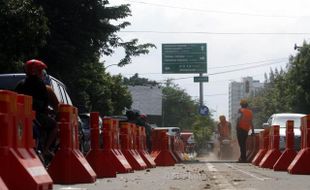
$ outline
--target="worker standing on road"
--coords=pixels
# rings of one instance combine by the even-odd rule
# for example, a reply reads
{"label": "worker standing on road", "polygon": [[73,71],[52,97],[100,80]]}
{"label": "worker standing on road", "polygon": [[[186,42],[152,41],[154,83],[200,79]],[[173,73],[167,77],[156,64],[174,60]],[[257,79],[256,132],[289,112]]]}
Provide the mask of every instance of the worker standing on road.
{"label": "worker standing on road", "polygon": [[236,130],[237,130],[237,136],[240,149],[240,153],[241,153],[240,157],[238,161],[241,162],[247,162],[246,157],[246,143],[248,135],[249,130],[253,129],[252,130],[252,134],[254,134],[254,128],[252,120],[253,120],[253,115],[252,111],[248,108],[248,104],[246,100],[245,99],[241,99],[240,104],[241,108],[239,110],[238,114]]}
{"label": "worker standing on road", "polygon": [[219,122],[217,126],[219,135],[219,141],[221,141],[225,139],[231,139],[231,123],[227,121],[225,116],[223,115],[222,114],[219,118]]}

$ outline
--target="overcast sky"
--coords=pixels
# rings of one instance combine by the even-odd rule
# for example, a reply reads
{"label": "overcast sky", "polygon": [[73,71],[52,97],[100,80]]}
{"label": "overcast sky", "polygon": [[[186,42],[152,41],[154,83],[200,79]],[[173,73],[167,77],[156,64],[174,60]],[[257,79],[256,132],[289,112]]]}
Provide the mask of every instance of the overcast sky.
{"label": "overcast sky", "polygon": [[[304,40],[309,41],[310,37],[310,15],[309,11],[310,5],[310,0],[209,0],[110,0],[110,5],[131,4],[132,16],[125,19],[132,24],[123,31],[131,31],[117,34],[125,40],[137,38],[143,43],[148,42],[155,44],[158,49],[152,49],[150,54],[141,56],[133,59],[133,63],[122,68],[112,66],[106,69],[112,74],[121,74],[125,77],[129,77],[136,73],[143,77],[162,82],[168,78],[179,78],[195,76],[199,74],[175,74],[171,75],[161,74],[162,69],[161,56],[161,43],[207,43],[207,48],[209,83],[204,83],[204,104],[214,111],[214,117],[223,114],[228,116],[228,85],[230,81],[240,81],[242,77],[251,76],[255,79],[263,82],[265,72],[269,73],[270,68],[285,68],[289,56],[296,54],[293,44],[301,45]],[[199,84],[193,82],[193,78],[173,81],[195,99],[199,97]],[[112,57],[103,57],[107,65],[118,63],[123,54],[122,50],[117,50]],[[214,74],[219,72],[245,68],[243,67],[251,67],[253,68],[222,74]]]}

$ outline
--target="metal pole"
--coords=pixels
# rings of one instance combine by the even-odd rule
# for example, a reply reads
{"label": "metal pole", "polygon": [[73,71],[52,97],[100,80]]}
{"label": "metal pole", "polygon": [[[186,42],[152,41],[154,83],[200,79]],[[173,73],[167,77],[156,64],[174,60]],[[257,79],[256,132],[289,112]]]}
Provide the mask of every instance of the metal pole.
{"label": "metal pole", "polygon": [[[201,107],[204,103],[203,102],[203,82],[199,82],[199,87],[200,101],[200,105]],[[199,73],[199,77],[202,77],[203,75],[203,73]]]}

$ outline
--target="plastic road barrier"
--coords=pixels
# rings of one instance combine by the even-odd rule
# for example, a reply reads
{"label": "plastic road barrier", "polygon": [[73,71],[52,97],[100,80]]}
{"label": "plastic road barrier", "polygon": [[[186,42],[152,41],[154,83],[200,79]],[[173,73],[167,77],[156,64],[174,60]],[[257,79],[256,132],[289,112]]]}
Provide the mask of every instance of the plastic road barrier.
{"label": "plastic road barrier", "polygon": [[268,168],[273,169],[273,167],[274,165],[281,155],[281,153],[279,149],[279,145],[280,139],[279,132],[280,126],[278,125],[272,125],[269,137],[269,148],[266,154],[260,163],[259,166],[263,168]]}
{"label": "plastic road barrier", "polygon": [[292,174],[310,174],[310,162],[309,164],[310,156],[310,115],[308,115],[306,116],[301,118],[301,129],[302,133],[301,134],[302,144],[302,148],[298,153],[294,159],[291,163],[288,168],[288,172]]}
{"label": "plastic road barrier", "polygon": [[143,160],[140,155],[136,150],[135,138],[136,136],[136,125],[128,122],[120,122],[120,134],[121,148],[123,153],[125,157],[128,161],[134,170],[142,170],[146,168],[147,168],[147,166],[145,162]]}
{"label": "plastic road barrier", "polygon": [[154,130],[152,133],[152,143],[153,141],[152,149],[152,153],[151,154],[153,158],[154,156],[154,160],[157,166],[173,166],[177,163],[177,159],[173,153],[171,149],[171,144],[170,139],[165,129],[161,130]]}
{"label": "plastic road barrier", "polygon": [[115,168],[117,173],[125,173],[132,172],[133,170],[131,166],[125,157],[120,148],[119,133],[119,121],[115,119],[106,117],[104,118],[103,139],[103,150],[104,154],[110,162],[108,163],[111,165]]}
{"label": "plastic road barrier", "polygon": [[252,161],[252,164],[258,166],[261,161],[265,155],[268,149],[269,143],[269,130],[270,130],[269,128],[265,128],[264,130],[260,132],[259,137],[259,147],[260,147],[258,152],[255,156]]}
{"label": "plastic road barrier", "polygon": [[52,178],[55,183],[62,184],[87,183],[92,183],[96,181],[96,174],[83,155],[79,150],[78,133],[78,116],[77,109],[72,106],[64,104],[60,104],[59,107],[59,120],[58,124],[60,129],[60,149],[56,152],[55,156],[51,162],[50,166],[48,167],[48,171]]}
{"label": "plastic road barrier", "polygon": [[32,131],[32,124],[35,114],[32,110],[32,97],[24,95],[19,95],[13,92],[4,90],[0,90],[0,175],[8,189],[24,189],[41,190],[52,189],[53,182],[34,150],[34,143]]}
{"label": "plastic road barrier", "polygon": [[137,129],[137,134],[136,138],[137,150],[140,155],[141,156],[143,160],[146,164],[148,168],[152,168],[156,167],[156,162],[155,164],[154,160],[148,152],[147,153],[146,146],[146,137],[145,128],[140,126],[137,126],[136,131]]}
{"label": "plastic road barrier", "polygon": [[91,138],[91,148],[89,152],[87,153],[86,158],[89,163],[96,173],[98,178],[109,177],[116,177],[116,170],[115,166],[111,164],[108,155],[105,155],[103,149],[100,148],[99,139],[100,139],[99,130],[99,113],[97,112],[93,112],[91,113],[90,114],[90,118]]}
{"label": "plastic road barrier", "polygon": [[286,148],[280,157],[275,164],[273,168],[276,171],[287,171],[288,167],[293,160],[297,154],[296,150],[294,148],[294,121],[292,120],[288,120],[286,124]]}

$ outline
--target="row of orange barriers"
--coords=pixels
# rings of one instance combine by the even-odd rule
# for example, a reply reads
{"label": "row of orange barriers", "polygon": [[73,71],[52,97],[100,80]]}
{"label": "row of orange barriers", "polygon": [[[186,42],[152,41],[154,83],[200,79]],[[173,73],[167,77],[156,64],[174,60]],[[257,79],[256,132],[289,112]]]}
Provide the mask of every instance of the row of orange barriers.
{"label": "row of orange barriers", "polygon": [[[35,114],[32,110],[32,98],[24,95],[20,95],[10,91],[0,90],[0,189],[30,189],[39,190],[52,189],[54,183],[61,184],[90,183],[95,182],[96,178],[109,177],[116,177],[116,173],[126,173],[158,166],[170,166],[183,160],[184,145],[181,139],[169,136],[166,130],[155,130],[152,135],[153,147],[151,155],[146,150],[146,141],[145,128],[128,122],[121,122],[116,119],[110,118],[104,118],[104,124],[101,136],[99,132],[99,113],[95,112],[91,113],[90,121],[91,125],[91,149],[85,157],[79,150],[78,125],[78,110],[73,106],[62,104],[59,107],[59,118],[58,123],[60,131],[60,146],[50,164],[47,171],[34,151],[35,143],[33,137],[32,124]],[[100,146],[100,137],[103,142],[103,147]],[[18,173],[19,179],[16,178]]]}
{"label": "row of orange barriers", "polygon": [[176,136],[169,136],[167,133],[167,129],[157,129],[152,131],[152,149],[151,154],[157,166],[172,166],[179,162],[184,161],[184,144],[180,137]]}
{"label": "row of orange barriers", "polygon": [[[294,122],[290,120],[286,122],[286,149],[282,152],[280,151],[279,146],[280,137],[279,132],[279,125],[274,125],[269,128],[265,128],[253,141],[253,139],[249,140],[249,153],[252,145],[252,152],[257,152],[253,158],[248,157],[250,162],[254,165],[264,168],[268,168],[277,171],[287,171],[292,174],[310,174],[310,166],[309,162],[310,158],[310,115],[301,118],[301,150],[297,152],[294,148]],[[259,144],[259,146],[254,146],[253,149],[253,144]]]}

